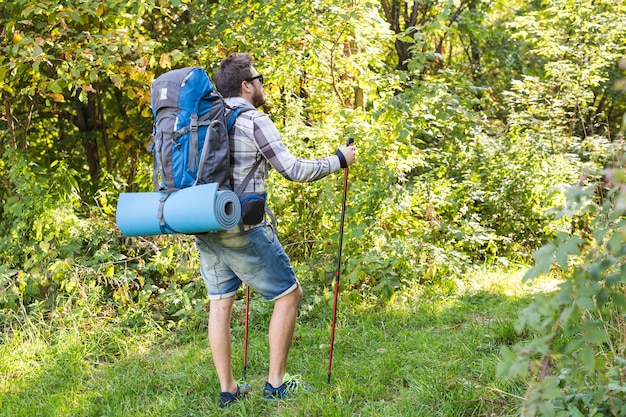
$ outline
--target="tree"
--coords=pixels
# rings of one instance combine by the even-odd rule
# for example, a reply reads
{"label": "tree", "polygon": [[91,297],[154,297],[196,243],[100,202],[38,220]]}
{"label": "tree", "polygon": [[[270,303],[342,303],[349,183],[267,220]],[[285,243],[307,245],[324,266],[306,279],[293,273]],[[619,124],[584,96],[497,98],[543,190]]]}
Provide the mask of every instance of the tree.
{"label": "tree", "polygon": [[31,157],[48,165],[57,159],[66,157],[82,159],[88,170],[92,184],[98,184],[103,160],[107,170],[137,165],[137,148],[144,139],[135,134],[146,115],[144,108],[143,118],[141,106],[150,101],[147,89],[154,61],[150,54],[153,42],[145,37],[142,27],[134,16],[141,15],[153,6],[147,1],[129,3],[113,0],[105,2],[18,1],[2,5],[2,21],[5,35],[2,39],[3,56],[0,60],[0,66],[3,76],[1,85],[7,134],[2,136],[0,144],[19,148]]}
{"label": "tree", "polygon": [[[392,30],[396,34],[395,47],[398,60],[397,69],[408,70],[408,64],[409,60],[419,54],[425,54],[430,67],[434,70],[442,67],[446,53],[445,48],[450,28],[457,24],[465,12],[469,10],[475,10],[479,0],[462,0],[458,2],[443,0],[413,1],[409,2],[401,0],[381,0],[381,5],[386,19]],[[474,61],[478,59],[475,46],[471,57]],[[452,46],[448,52],[452,56]]]}
{"label": "tree", "polygon": [[529,67],[515,80],[507,100],[512,110],[509,120],[511,126],[517,129],[550,132],[548,146],[551,151],[576,154],[584,161],[599,155],[596,151],[603,141],[611,141],[616,138],[611,134],[619,129],[622,115],[626,110],[626,100],[614,90],[613,86],[621,76],[617,64],[626,53],[626,35],[623,30],[625,9],[622,3],[608,0],[598,1],[585,1],[574,6],[568,1],[552,0],[540,8],[527,10],[519,15],[511,24]]}

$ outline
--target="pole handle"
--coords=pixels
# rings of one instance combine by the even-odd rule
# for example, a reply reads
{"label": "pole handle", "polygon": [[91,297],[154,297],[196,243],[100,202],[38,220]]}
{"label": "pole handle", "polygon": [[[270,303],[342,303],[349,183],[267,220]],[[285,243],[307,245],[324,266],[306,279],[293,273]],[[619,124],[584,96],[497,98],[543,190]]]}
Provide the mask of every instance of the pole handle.
{"label": "pole handle", "polygon": [[346,146],[348,146],[354,143],[354,138],[350,137],[347,139]]}

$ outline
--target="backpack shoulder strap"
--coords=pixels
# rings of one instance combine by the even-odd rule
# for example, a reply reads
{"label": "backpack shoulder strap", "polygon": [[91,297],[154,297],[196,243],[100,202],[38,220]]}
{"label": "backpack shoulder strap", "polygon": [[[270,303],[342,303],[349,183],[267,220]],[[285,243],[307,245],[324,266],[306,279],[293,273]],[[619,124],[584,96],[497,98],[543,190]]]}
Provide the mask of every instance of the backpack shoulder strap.
{"label": "backpack shoulder strap", "polygon": [[230,132],[235,123],[238,116],[246,111],[255,110],[255,108],[251,105],[246,105],[235,107],[233,107],[226,105],[226,117],[227,125],[226,127],[228,132]]}
{"label": "backpack shoulder strap", "polygon": [[[245,112],[256,109],[250,104],[245,104],[237,107],[233,107],[226,105],[227,110],[226,113],[227,126],[226,127],[229,134],[233,127],[238,116]],[[254,174],[265,158],[261,158],[256,162],[246,176],[243,181],[235,191],[235,195],[240,196],[241,195],[252,178]]]}
{"label": "backpack shoulder strap", "polygon": [[241,195],[245,189],[245,188],[252,178],[254,174],[264,159],[264,158],[258,159],[252,168],[234,193],[238,196],[242,196]]}

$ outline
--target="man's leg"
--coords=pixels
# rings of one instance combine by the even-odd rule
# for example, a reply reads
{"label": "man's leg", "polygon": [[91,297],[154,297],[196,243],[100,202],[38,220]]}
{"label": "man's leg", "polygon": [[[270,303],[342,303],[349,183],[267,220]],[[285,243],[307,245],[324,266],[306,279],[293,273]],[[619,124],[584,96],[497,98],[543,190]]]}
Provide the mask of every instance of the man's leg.
{"label": "man's leg", "polygon": [[228,298],[210,301],[210,306],[208,330],[208,337],[213,360],[221,387],[221,392],[229,392],[234,394],[237,390],[237,385],[233,375],[231,361],[231,311],[235,297],[233,296]]}
{"label": "man's leg", "polygon": [[272,386],[276,388],[283,384],[282,380],[286,372],[286,367],[288,355],[294,332],[299,304],[302,298],[302,290],[299,284],[296,289],[290,293],[276,300],[275,299],[273,312],[269,327],[269,346],[270,350],[269,373],[268,381]]}

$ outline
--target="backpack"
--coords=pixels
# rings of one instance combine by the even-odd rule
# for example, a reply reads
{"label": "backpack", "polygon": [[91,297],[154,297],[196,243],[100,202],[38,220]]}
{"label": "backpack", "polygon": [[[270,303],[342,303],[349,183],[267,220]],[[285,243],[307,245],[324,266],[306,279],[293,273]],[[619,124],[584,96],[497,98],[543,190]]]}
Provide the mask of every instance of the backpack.
{"label": "backpack", "polygon": [[162,214],[163,203],[171,193],[180,189],[202,184],[217,183],[219,190],[228,190],[237,192],[244,189],[259,165],[260,161],[254,167],[238,190],[233,190],[230,174],[230,149],[228,133],[234,124],[236,117],[244,111],[255,109],[253,106],[234,109],[228,108],[206,71],[199,67],[187,67],[166,72],[155,79],[151,87],[151,106],[154,117],[153,132],[148,148],[154,155],[153,179],[155,190],[163,193],[159,210],[159,215],[163,231],[166,227]]}

